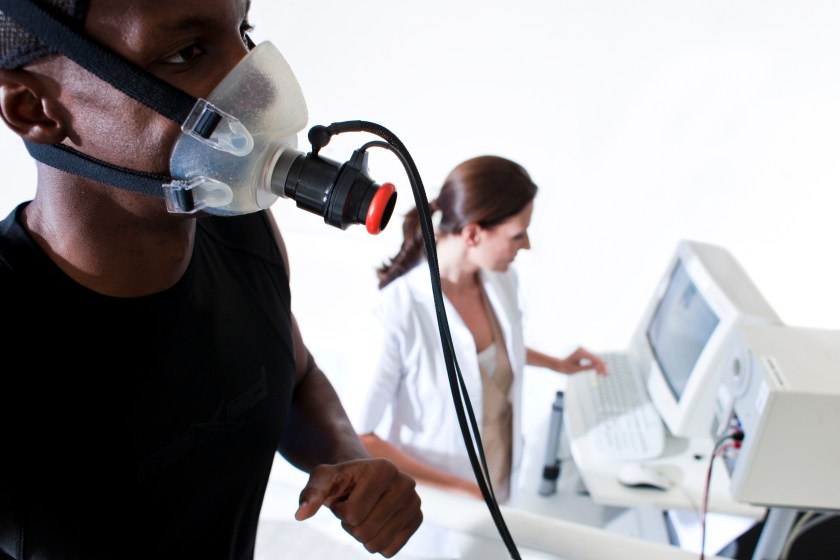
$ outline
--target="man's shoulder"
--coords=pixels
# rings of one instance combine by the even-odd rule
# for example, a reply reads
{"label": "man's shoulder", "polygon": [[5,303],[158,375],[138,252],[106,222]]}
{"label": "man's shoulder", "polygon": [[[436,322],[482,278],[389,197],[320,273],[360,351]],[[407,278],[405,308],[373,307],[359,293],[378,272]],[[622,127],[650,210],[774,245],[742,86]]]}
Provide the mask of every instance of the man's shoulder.
{"label": "man's shoulder", "polygon": [[18,207],[0,222],[0,306],[4,311],[3,325],[0,329],[3,340],[13,348],[18,340],[27,341],[34,331],[27,331],[20,321],[38,321],[33,317],[41,315],[37,312],[38,300],[34,296],[39,293],[39,287],[45,276],[41,263],[42,253],[20,223],[17,216]]}
{"label": "man's shoulder", "polygon": [[22,203],[11,210],[0,222],[0,238],[17,235],[18,231],[22,230],[19,220],[19,214],[20,212],[26,204]]}
{"label": "man's shoulder", "polygon": [[12,210],[0,223],[0,277],[8,278],[21,264],[26,255],[31,253],[32,242],[20,222],[19,213],[26,204],[21,204]]}

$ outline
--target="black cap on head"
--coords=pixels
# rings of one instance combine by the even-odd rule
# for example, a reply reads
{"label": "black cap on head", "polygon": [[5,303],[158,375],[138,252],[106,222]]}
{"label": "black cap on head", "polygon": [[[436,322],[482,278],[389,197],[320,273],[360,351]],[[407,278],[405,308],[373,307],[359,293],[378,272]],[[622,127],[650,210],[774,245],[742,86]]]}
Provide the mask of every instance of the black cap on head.
{"label": "black cap on head", "polygon": [[[0,68],[9,69],[18,68],[42,57],[59,53],[56,50],[40,42],[31,34],[20,28],[10,17],[0,11]],[[79,27],[83,24],[88,5],[88,0],[37,0],[38,4],[57,15],[66,16],[69,25]]]}

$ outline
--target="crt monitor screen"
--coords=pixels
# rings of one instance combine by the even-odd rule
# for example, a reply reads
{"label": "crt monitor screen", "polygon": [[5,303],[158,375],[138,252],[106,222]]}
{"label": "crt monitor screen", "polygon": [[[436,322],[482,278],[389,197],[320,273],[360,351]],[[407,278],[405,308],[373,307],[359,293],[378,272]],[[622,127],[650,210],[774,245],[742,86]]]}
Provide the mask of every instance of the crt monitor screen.
{"label": "crt monitor screen", "polygon": [[720,320],[691,280],[682,262],[677,260],[665,292],[659,302],[647,328],[646,333],[650,348],[676,400],[681,398],[698,359]]}

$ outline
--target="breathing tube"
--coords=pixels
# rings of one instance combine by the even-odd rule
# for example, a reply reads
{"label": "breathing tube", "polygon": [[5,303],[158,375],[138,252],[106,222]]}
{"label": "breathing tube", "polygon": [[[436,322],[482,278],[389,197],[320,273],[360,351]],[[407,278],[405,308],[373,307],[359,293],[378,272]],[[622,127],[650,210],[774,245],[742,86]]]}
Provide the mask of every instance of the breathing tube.
{"label": "breathing tube", "polygon": [[407,149],[395,135],[383,126],[368,121],[346,121],[331,124],[327,126],[317,125],[309,129],[308,138],[312,146],[312,154],[317,155],[320,149],[325,146],[333,135],[350,132],[366,132],[381,138],[385,141],[370,141],[357,150],[363,152],[372,147],[388,149],[396,155],[403,165],[409,180],[418,212],[431,280],[436,313],[444,357],[451,391],[461,431],[463,435],[470,461],[483,497],[498,531],[512,558],[517,560],[521,558],[514,541],[507,527],[494,494],[476,420],[465,383],[458,364],[445,311],[434,236],[434,229],[427,198],[420,175]]}

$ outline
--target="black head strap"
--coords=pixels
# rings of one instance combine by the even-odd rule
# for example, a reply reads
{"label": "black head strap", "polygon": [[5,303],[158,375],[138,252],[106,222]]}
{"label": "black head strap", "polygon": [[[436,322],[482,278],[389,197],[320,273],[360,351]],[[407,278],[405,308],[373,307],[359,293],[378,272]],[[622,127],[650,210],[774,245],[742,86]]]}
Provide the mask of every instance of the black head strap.
{"label": "black head strap", "polygon": [[162,184],[172,182],[172,177],[137,171],[116,166],[95,158],[64,145],[58,144],[52,145],[28,142],[24,142],[29,154],[35,159],[55,168],[105,184],[143,194],[159,197],[163,197]]}
{"label": "black head strap", "polygon": [[20,26],[36,36],[39,40],[62,53],[95,75],[139,102],[180,125],[184,123],[196,103],[197,99],[140,68],[136,65],[94,42],[31,0],[0,0],[0,11],[17,22]]}
{"label": "black head strap", "polygon": [[[181,125],[187,120],[198,100],[194,97],[149,73],[126,59],[101,46],[31,0],[0,0],[0,10],[45,44],[60,52],[112,86],[165,117]],[[136,171],[110,164],[63,145],[48,145],[25,142],[27,150],[34,159],[61,170],[102,183],[139,193],[159,197],[163,196],[162,185],[174,181],[171,177]],[[213,111],[205,108],[193,129],[199,135],[209,138],[221,117]],[[251,50],[256,44],[246,35],[246,43]],[[192,202],[185,200],[180,204],[185,208],[192,208]]]}

